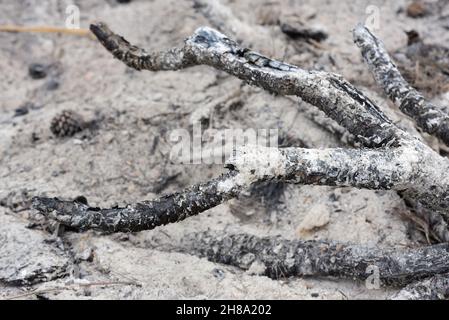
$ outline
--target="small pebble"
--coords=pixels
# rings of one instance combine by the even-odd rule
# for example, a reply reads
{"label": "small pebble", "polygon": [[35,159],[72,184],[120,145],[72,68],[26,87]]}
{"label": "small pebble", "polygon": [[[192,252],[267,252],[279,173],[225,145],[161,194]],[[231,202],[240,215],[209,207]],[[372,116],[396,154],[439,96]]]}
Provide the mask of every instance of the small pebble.
{"label": "small pebble", "polygon": [[225,273],[222,269],[216,268],[215,267],[212,271],[213,276],[218,279],[221,280],[225,278]]}
{"label": "small pebble", "polygon": [[330,219],[330,210],[326,205],[322,204],[317,204],[310,208],[308,213],[303,219],[298,227],[297,232],[299,237],[300,237],[317,229],[325,226],[329,223]]}
{"label": "small pebble", "polygon": [[31,137],[31,142],[34,143],[40,140],[40,138],[36,132],[32,132]]}
{"label": "small pebble", "polygon": [[78,145],[82,145],[83,143],[83,141],[79,139],[74,139],[73,142],[73,144]]}
{"label": "small pebble", "polygon": [[417,1],[413,2],[408,6],[406,11],[408,16],[413,18],[417,18],[425,16],[428,12],[427,8],[421,3]]}
{"label": "small pebble", "polygon": [[83,261],[92,262],[94,258],[94,253],[95,255],[93,248],[86,248],[81,252],[77,253],[76,257],[79,261]]}
{"label": "small pebble", "polygon": [[47,75],[47,67],[41,64],[37,63],[34,63],[29,66],[29,75],[34,79],[42,79],[46,77]]}
{"label": "small pebble", "polygon": [[26,103],[16,109],[15,108],[15,112],[14,117],[22,116],[28,114],[29,112],[29,104]]}
{"label": "small pebble", "polygon": [[55,90],[59,88],[60,84],[57,80],[52,79],[48,81],[46,85],[46,89],[50,91],[51,91]]}

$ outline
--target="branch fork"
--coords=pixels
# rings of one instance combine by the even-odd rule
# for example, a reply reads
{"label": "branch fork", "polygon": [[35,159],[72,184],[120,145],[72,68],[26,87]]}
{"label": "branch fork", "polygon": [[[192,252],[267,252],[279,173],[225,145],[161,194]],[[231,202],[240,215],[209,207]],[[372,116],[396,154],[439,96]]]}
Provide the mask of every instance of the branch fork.
{"label": "branch fork", "polygon": [[[442,157],[421,141],[393,124],[377,105],[354,86],[338,75],[321,71],[308,71],[293,65],[271,59],[241,46],[223,34],[209,27],[200,27],[184,43],[182,47],[151,53],[132,45],[122,37],[114,33],[103,23],[91,25],[91,30],[105,48],[119,60],[134,69],[156,71],[177,70],[198,65],[207,65],[226,72],[250,84],[278,94],[297,97],[315,106],[344,128],[358,140],[362,147],[357,149],[342,148],[314,149],[293,148],[279,149],[247,146],[239,150],[227,163],[228,173],[209,181],[161,198],[121,207],[107,209],[93,208],[86,204],[52,198],[35,197],[33,201],[34,207],[44,214],[68,226],[82,230],[96,229],[108,232],[122,232],[148,230],[158,226],[179,221],[209,209],[237,196],[255,182],[264,180],[277,179],[293,183],[353,187],[371,189],[396,190],[408,201],[418,204],[439,218],[437,235],[443,241],[449,241],[449,232],[445,223],[449,214],[449,161]],[[405,82],[380,41],[365,26],[359,25],[354,29],[354,40],[378,83],[403,112],[412,117],[423,130],[438,137],[448,145],[449,139],[449,117],[436,107],[426,101],[418,92]],[[409,269],[410,279],[422,279],[421,270]],[[449,272],[447,259],[441,262],[442,268],[435,272]],[[438,247],[437,254],[447,254],[447,247]],[[434,250],[430,247],[420,250],[420,255]],[[357,251],[349,250],[347,254],[354,257]],[[327,270],[328,274],[341,274]],[[401,272],[396,282],[401,282]],[[433,281],[440,284],[445,281]]]}

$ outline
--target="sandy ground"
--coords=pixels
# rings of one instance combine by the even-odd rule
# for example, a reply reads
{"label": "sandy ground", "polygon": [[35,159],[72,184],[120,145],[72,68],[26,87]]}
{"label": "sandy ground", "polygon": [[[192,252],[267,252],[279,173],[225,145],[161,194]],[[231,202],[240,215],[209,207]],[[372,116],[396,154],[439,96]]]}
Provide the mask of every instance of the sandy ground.
{"label": "sandy ground", "polygon": [[[289,185],[280,185],[275,198],[266,194],[232,201],[183,222],[136,234],[103,235],[97,232],[78,233],[56,230],[29,208],[29,198],[35,194],[71,198],[82,195],[94,206],[109,206],[153,198],[224,173],[222,165],[184,165],[171,162],[168,156],[173,145],[167,136],[176,128],[190,129],[192,119],[203,113],[211,128],[278,128],[281,134],[290,136],[290,144],[324,147],[341,145],[340,141],[308,119],[296,101],[271,95],[208,67],[196,67],[176,72],[136,72],[116,61],[92,38],[63,34],[26,34],[0,33],[0,152],[0,298],[83,299],[184,299],[226,298],[235,299],[385,299],[397,289],[368,290],[364,283],[317,278],[273,280],[172,250],[186,233],[211,229],[295,238],[337,240],[381,246],[417,246],[425,240],[404,216],[408,209],[395,192]],[[409,18],[403,13],[408,1],[255,1],[223,1],[240,20],[274,35],[265,42],[254,41],[253,49],[296,64],[341,73],[379,103],[389,115],[405,127],[413,127],[410,121],[398,117],[397,113],[376,89],[349,32],[356,23],[365,21],[368,4],[377,6],[381,11],[378,35],[392,52],[404,47],[407,40],[404,31],[413,28],[421,32],[429,43],[446,42],[448,21],[432,15],[418,19]],[[119,4],[114,0],[73,1],[81,9],[81,27],[87,28],[90,21],[102,20],[134,42],[151,51],[178,45],[198,27],[211,24],[189,1],[161,0],[135,0],[128,4]],[[64,26],[66,1],[0,0],[0,24]],[[327,31],[329,38],[317,47],[289,43],[289,50],[283,50],[276,44],[279,26],[265,24],[267,11],[293,15]],[[97,128],[83,131],[70,138],[55,138],[50,131],[50,120],[64,109],[75,110],[87,120],[97,121]],[[29,77],[28,68],[31,63],[49,65],[48,77],[38,80]],[[307,232],[299,232],[305,223],[313,224],[319,216],[322,226]],[[15,110],[26,105],[29,112],[18,116]],[[444,95],[434,98],[446,101]]]}

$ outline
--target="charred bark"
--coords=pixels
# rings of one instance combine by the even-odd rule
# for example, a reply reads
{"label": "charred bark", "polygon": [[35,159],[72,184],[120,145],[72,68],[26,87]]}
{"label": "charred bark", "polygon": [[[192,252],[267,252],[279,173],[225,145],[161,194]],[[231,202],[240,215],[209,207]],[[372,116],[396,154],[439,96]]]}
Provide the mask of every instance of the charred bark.
{"label": "charred bark", "polygon": [[[253,264],[263,267],[261,274],[277,280],[282,277],[305,276],[319,276],[345,278],[365,281],[370,275],[375,274],[379,276],[380,286],[401,286],[437,274],[447,273],[449,269],[449,244],[441,244],[425,247],[409,249],[383,249],[376,247],[365,246],[323,241],[286,240],[279,237],[259,237],[247,234],[228,234],[221,232],[202,232],[186,236],[182,241],[180,247],[183,251],[204,257],[211,261],[235,266],[244,270],[250,269]],[[437,287],[444,287],[444,281]]]}
{"label": "charred bark", "polygon": [[414,119],[418,126],[426,132],[436,136],[447,145],[449,145],[449,116],[439,108],[428,101],[404,79],[394,63],[390,57],[381,41],[374,36],[366,27],[359,25],[353,30],[354,41],[361,50],[362,55],[376,81],[386,94],[400,109],[404,113]]}
{"label": "charred bark", "polygon": [[240,191],[241,185],[234,183],[228,188],[221,188],[220,186],[235,178],[235,172],[231,172],[204,184],[196,185],[182,192],[173,193],[154,200],[142,202],[121,207],[117,207],[106,209],[91,207],[86,203],[75,201],[66,201],[56,198],[33,197],[33,207],[43,214],[58,221],[64,225],[82,231],[90,229],[100,230],[107,233],[120,232],[134,232],[152,229],[159,226],[180,221],[216,206],[227,200],[236,196]]}
{"label": "charred bark", "polygon": [[202,27],[196,30],[193,36],[187,39],[183,48],[170,49],[166,51],[148,54],[147,52],[132,45],[122,37],[115,34],[104,24],[100,23],[90,27],[93,32],[104,46],[117,58],[129,66],[139,70],[175,70],[196,65],[208,65],[228,73],[250,84],[278,94],[287,95],[295,95],[319,108],[362,141],[366,147],[377,147],[397,145],[399,140],[404,137],[404,132],[398,129],[379,109],[371,100],[339,75],[318,71],[308,71],[292,65],[274,60],[242,47],[232,40],[215,30],[206,27]]}
{"label": "charred bark", "polygon": [[[103,23],[90,27],[104,46],[126,64],[137,69],[162,70],[183,68],[203,64],[225,71],[256,86],[285,95],[296,95],[318,107],[361,140],[365,146],[380,148],[376,150],[356,149],[328,149],[324,150],[253,148],[247,147],[228,163],[239,173],[219,185],[228,188],[220,193],[214,187],[219,179],[203,184],[209,192],[204,193],[196,187],[184,193],[169,195],[161,199],[122,208],[93,210],[88,207],[64,203],[59,200],[45,201],[35,198],[35,207],[47,214],[52,214],[65,224],[83,228],[96,228],[111,232],[150,229],[158,225],[181,220],[188,216],[201,212],[237,195],[241,189],[258,180],[271,179],[280,179],[297,183],[345,186],[374,189],[392,189],[400,191],[407,198],[418,202],[428,209],[445,213],[449,207],[449,178],[446,174],[449,170],[449,163],[421,142],[395,126],[373,102],[340,76],[323,72],[307,71],[291,65],[273,60],[244,48],[217,31],[203,27],[198,29],[193,36],[187,39],[183,48],[150,54],[133,46],[122,37],[115,34]],[[188,194],[187,203],[183,204],[184,196]],[[122,221],[116,226],[112,225],[116,221]],[[190,207],[197,202],[202,204]]]}

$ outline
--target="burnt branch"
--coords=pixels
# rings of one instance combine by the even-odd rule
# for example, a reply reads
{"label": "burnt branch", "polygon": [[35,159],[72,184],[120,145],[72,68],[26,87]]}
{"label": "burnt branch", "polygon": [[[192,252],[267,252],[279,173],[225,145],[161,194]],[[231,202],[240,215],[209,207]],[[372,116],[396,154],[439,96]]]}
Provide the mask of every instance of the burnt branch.
{"label": "burnt branch", "polygon": [[[108,233],[119,232],[134,232],[152,229],[159,226],[180,221],[216,206],[238,194],[242,185],[235,182],[236,176],[235,172],[231,172],[203,184],[193,186],[182,192],[173,193],[154,200],[141,202],[123,207],[117,207],[106,209],[91,207],[85,203],[74,201],[66,201],[56,198],[33,197],[33,207],[46,216],[55,220],[66,226],[82,231],[90,229],[100,230]],[[222,184],[230,187],[221,188]]]}
{"label": "burnt branch", "polygon": [[[200,185],[194,186],[181,193],[176,193],[151,201],[147,201],[124,207],[105,209],[93,208],[81,203],[56,199],[34,197],[33,203],[35,208],[65,225],[82,230],[95,229],[111,232],[148,230],[161,225],[179,221],[214,207],[231,198],[235,197],[255,182],[274,179],[293,183],[335,186],[348,186],[369,189],[398,190],[433,209],[443,210],[449,206],[449,199],[438,194],[438,187],[448,191],[447,181],[442,181],[440,175],[433,170],[420,169],[420,163],[426,160],[425,150],[416,149],[408,146],[384,149],[344,149],[340,148],[318,149],[288,148],[280,149],[247,145],[236,152],[226,165],[232,170],[228,174]],[[435,166],[443,166],[443,163],[434,162]],[[424,183],[429,188],[423,188]],[[447,163],[445,169],[449,169]]]}
{"label": "burnt branch", "polygon": [[261,270],[260,274],[275,279],[286,277],[320,276],[344,278],[366,281],[370,275],[379,274],[380,285],[387,286],[401,286],[427,277],[449,272],[449,244],[440,244],[426,247],[407,249],[382,248],[323,241],[286,240],[279,237],[259,237],[247,234],[228,234],[221,232],[213,232],[209,231],[187,235],[183,238],[178,249],[219,263],[235,266],[244,270],[249,270],[254,264]]}
{"label": "burnt branch", "polygon": [[[240,46],[235,42],[219,32],[207,27],[202,27],[196,30],[194,34],[186,40],[183,48],[170,49],[166,51],[150,54],[129,44],[124,38],[115,34],[103,22],[90,26],[93,32],[104,46],[117,58],[129,66],[139,70],[173,70],[198,65],[208,65],[231,74],[248,83],[279,94],[297,96],[306,102],[316,106],[358,138],[368,147],[396,146],[405,133],[396,127],[380,110],[371,100],[339,75],[320,71],[307,71],[295,66],[274,60]],[[147,61],[157,61],[157,63],[147,63]]]}
{"label": "burnt branch", "polygon": [[374,36],[364,25],[359,25],[353,30],[354,41],[360,49],[363,57],[376,81],[388,96],[400,109],[404,113],[414,119],[418,126],[423,130],[428,133],[436,136],[447,145],[449,145],[449,116],[438,107],[434,105],[427,100],[405,80],[390,57],[381,41]]}
{"label": "burnt branch", "polygon": [[[78,201],[65,201],[54,198],[34,197],[33,204],[41,213],[66,225],[80,230],[95,229],[107,232],[122,232],[148,230],[158,226],[180,221],[209,209],[237,196],[256,182],[273,179],[294,183],[353,187],[371,189],[396,190],[407,201],[416,207],[425,209],[418,212],[431,226],[441,240],[449,239],[445,218],[449,213],[449,162],[418,139],[399,128],[386,117],[377,105],[351,84],[338,75],[320,71],[310,71],[282,62],[274,60],[241,46],[218,31],[205,27],[198,28],[182,47],[151,53],[132,45],[122,37],[114,33],[102,22],[91,26],[92,31],[103,45],[119,60],[138,70],[176,70],[199,65],[207,65],[226,72],[250,84],[278,94],[297,97],[317,107],[351,134],[365,148],[355,149],[330,148],[319,149],[287,148],[283,149],[247,146],[237,151],[227,163],[229,173],[205,183],[153,200],[107,209],[94,208]],[[264,274],[274,278],[285,276],[331,276],[366,280],[369,266],[377,268],[383,285],[402,285],[449,272],[449,245],[445,244],[413,249],[384,249],[320,241],[291,241],[278,238],[260,238],[248,235],[224,235],[205,232],[184,241],[185,248],[209,259],[247,269],[256,263],[264,267]],[[354,32],[356,41],[379,82],[404,112],[413,116],[424,129],[445,139],[446,120],[413,89],[405,83],[380,43],[366,28],[359,26]],[[447,276],[413,283],[404,290],[416,296],[439,296],[447,286]],[[219,19],[235,19],[228,14]]]}
{"label": "burnt branch", "polygon": [[150,70],[154,71],[163,70],[177,70],[190,66],[192,61],[184,55],[184,50],[176,48],[160,52],[148,54],[145,50],[130,44],[127,40],[111,31],[105,24],[100,22],[100,23],[90,25],[90,29],[107,50],[111,52],[116,58],[122,61],[127,65],[137,70]]}
{"label": "burnt branch", "polygon": [[[276,61],[244,48],[217,31],[204,27],[198,29],[193,36],[187,39],[183,48],[150,54],[129,44],[124,38],[113,33],[103,23],[90,27],[99,39],[118,59],[137,69],[162,70],[181,68],[203,64],[222,70],[259,87],[285,95],[296,95],[318,107],[360,139],[365,146],[380,147],[376,150],[360,149],[279,149],[247,147],[230,160],[229,165],[237,172],[192,188],[182,193],[176,193],[157,200],[144,202],[122,208],[104,209],[93,209],[87,206],[55,199],[35,199],[35,207],[47,215],[52,215],[64,224],[81,229],[95,228],[110,232],[147,230],[170,222],[175,222],[208,209],[238,195],[240,191],[254,182],[269,179],[279,179],[295,183],[346,186],[373,189],[393,189],[401,192],[405,199],[410,199],[433,211],[446,213],[449,206],[449,178],[446,174],[449,168],[449,163],[425,145],[391,123],[375,104],[340,76],[324,72],[307,71],[291,65]],[[222,190],[217,189],[218,184]]]}
{"label": "burnt branch", "polygon": [[[448,207],[449,197],[447,193],[449,182],[449,178],[445,173],[449,167],[449,163],[421,142],[394,125],[371,100],[339,75],[320,71],[308,71],[292,65],[270,59],[246,48],[242,48],[236,43],[217,31],[206,27],[201,27],[195,31],[194,35],[186,39],[183,49],[177,49],[183,57],[184,66],[203,65],[208,65],[233,75],[251,84],[279,94],[297,96],[321,109],[325,114],[336,121],[343,127],[360,140],[365,147],[372,147],[385,148],[382,152],[388,155],[387,149],[402,148],[401,158],[402,164],[398,167],[407,166],[414,167],[413,173],[410,177],[410,183],[404,187],[404,196],[419,202],[428,209],[446,212]],[[113,42],[117,39],[124,39],[110,31],[98,32],[98,30],[107,29],[106,25],[100,24],[91,28],[103,43]],[[123,54],[118,57],[126,63],[134,65],[128,61],[129,54]],[[107,39],[100,38],[104,34],[110,35]],[[165,57],[165,53],[157,53],[161,57]],[[442,171],[434,170],[440,167]],[[364,168],[370,170],[369,165]],[[340,175],[344,176],[344,169]],[[354,185],[360,187],[364,185]]]}

